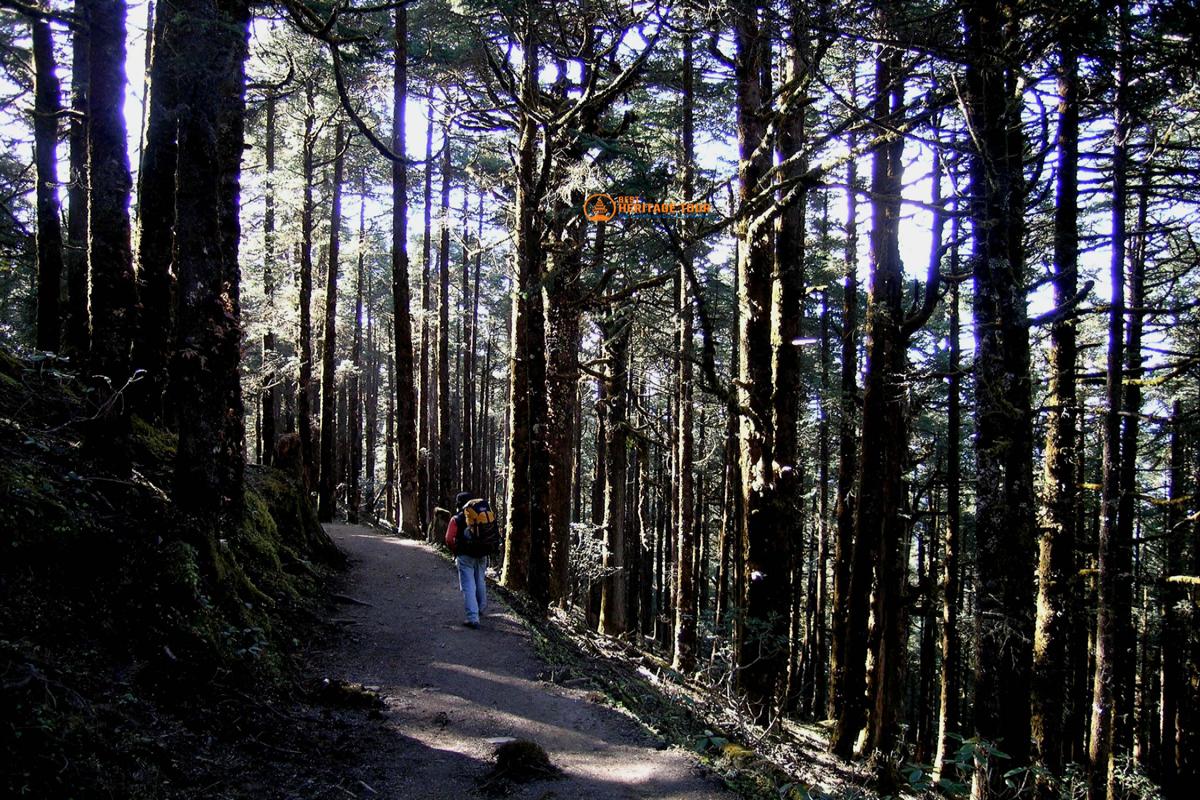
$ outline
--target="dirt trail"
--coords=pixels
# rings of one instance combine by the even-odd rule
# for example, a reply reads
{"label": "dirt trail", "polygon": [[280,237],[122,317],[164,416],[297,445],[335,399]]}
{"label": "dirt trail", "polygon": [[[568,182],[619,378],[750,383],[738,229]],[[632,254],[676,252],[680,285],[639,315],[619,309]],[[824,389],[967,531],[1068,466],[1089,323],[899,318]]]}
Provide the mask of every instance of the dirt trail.
{"label": "dirt trail", "polygon": [[494,592],[480,631],[462,627],[462,602],[453,568],[423,543],[383,536],[366,528],[334,525],[326,528],[353,562],[343,592],[372,605],[346,606],[338,613],[350,630],[338,650],[320,655],[326,674],[376,687],[386,701],[385,724],[390,732],[378,751],[370,754],[372,787],[382,798],[459,798],[484,796],[479,783],[492,766],[493,737],[529,738],[542,745],[565,774],[563,779],[518,785],[510,796],[535,800],[578,798],[728,798],[734,796],[700,772],[691,755],[679,750],[655,750],[656,741],[626,715],[592,701],[586,691],[538,681],[540,664],[527,632]]}

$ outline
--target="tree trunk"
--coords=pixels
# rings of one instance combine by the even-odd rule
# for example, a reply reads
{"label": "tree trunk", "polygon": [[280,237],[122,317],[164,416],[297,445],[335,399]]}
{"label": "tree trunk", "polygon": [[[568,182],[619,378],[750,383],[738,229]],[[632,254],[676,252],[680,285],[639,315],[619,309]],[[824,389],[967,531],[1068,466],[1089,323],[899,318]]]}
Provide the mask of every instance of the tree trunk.
{"label": "tree trunk", "polygon": [[[858,256],[857,211],[858,186],[857,160],[851,159],[847,166],[847,214],[845,232],[846,239],[844,260],[839,417],[839,456],[835,506],[836,528],[833,558],[828,698],[827,716],[835,719],[847,700],[842,689],[846,682],[847,661],[845,651],[849,630],[849,610],[851,566],[854,543],[854,482],[858,467],[857,436],[858,374],[857,343],[858,286],[857,277]],[[848,147],[853,152],[857,146],[857,136],[853,131],[848,138]],[[851,99],[856,103],[857,91],[852,78]]]}
{"label": "tree trunk", "polygon": [[[1076,619],[1075,577],[1076,459],[1076,320],[1067,314],[1053,323],[1050,333],[1050,393],[1046,403],[1050,410],[1046,433],[1038,569],[1038,589],[1033,654],[1031,726],[1036,760],[1051,777],[1060,775],[1063,765],[1065,712],[1070,685],[1067,646],[1068,631]],[[1055,210],[1054,269],[1056,307],[1068,307],[1077,292],[1078,230],[1078,134],[1079,122],[1077,56],[1067,45],[1060,49],[1058,76],[1059,103],[1058,170]],[[1037,791],[1042,800],[1056,797],[1054,781],[1040,778]]]}
{"label": "tree trunk", "polygon": [[439,289],[437,365],[438,475],[433,499],[435,504],[450,509],[457,489],[454,485],[455,433],[452,428],[450,358],[450,324],[449,319],[450,295],[450,235],[451,213],[450,202],[451,142],[449,121],[443,135],[439,265]]}
{"label": "tree trunk", "polygon": [[237,528],[243,513],[244,427],[239,367],[241,338],[236,239],[229,241],[239,222],[227,216],[237,208],[244,109],[244,68],[250,13],[244,2],[217,3],[212,0],[182,0],[177,7],[188,21],[178,29],[189,34],[171,38],[180,57],[181,85],[173,263],[178,273],[177,339],[172,371],[180,429],[175,475],[175,500],[184,510],[214,518],[220,530]]}
{"label": "tree trunk", "polygon": [[606,459],[604,492],[603,559],[602,565],[605,575],[603,580],[598,629],[606,635],[617,635],[625,632],[628,625],[626,587],[628,577],[625,560],[625,503],[628,449],[626,445],[627,429],[628,360],[631,322],[624,316],[610,311],[602,324],[605,359],[607,363],[605,383],[605,411]]}
{"label": "tree trunk", "polygon": [[[89,326],[88,223],[89,172],[88,163],[88,130],[89,30],[88,24],[78,24],[72,31],[72,93],[69,143],[70,184],[68,190],[68,206],[66,254],[67,278],[67,301],[64,350],[78,361],[88,355],[90,340]],[[80,17],[87,12],[89,0],[75,0],[75,14]]]}
{"label": "tree trunk", "polygon": [[349,439],[348,468],[346,473],[347,489],[346,499],[347,521],[352,524],[358,523],[361,504],[360,475],[362,468],[362,405],[360,375],[364,374],[362,366],[364,281],[366,180],[365,172],[360,186],[359,209],[358,253],[355,296],[354,332],[351,354],[351,370],[347,378]]}
{"label": "tree trunk", "polygon": [[[674,669],[686,674],[694,671],[697,639],[697,611],[694,566],[695,557],[694,476],[692,465],[695,458],[693,443],[693,312],[689,278],[692,270],[691,233],[684,218],[684,237],[677,280],[678,345],[676,378],[680,411],[677,419],[675,440],[679,473],[675,499],[678,511],[676,518],[675,605]],[[691,200],[694,194],[693,35],[690,30],[683,33],[682,62],[682,152],[681,156],[682,194],[685,201]],[[690,7],[686,23],[691,24]]]}
{"label": "tree trunk", "polygon": [[57,153],[58,139],[58,120],[61,108],[60,86],[56,73],[53,37],[49,22],[43,19],[36,19],[31,22],[33,50],[35,103],[34,110],[34,146],[36,179],[37,257],[38,290],[37,296],[36,346],[39,350],[58,351],[60,342],[60,285],[63,269],[63,247],[58,194]]}
{"label": "tree trunk", "polygon": [[976,525],[978,592],[975,608],[977,626],[974,725],[979,736],[1011,755],[1011,761],[980,760],[974,775],[973,795],[979,799],[1004,790],[1005,764],[1028,764],[1030,732],[1030,687],[1033,595],[1034,505],[1031,455],[1032,430],[1028,327],[1025,313],[1024,256],[1022,246],[1025,189],[1023,171],[1024,148],[1017,67],[1011,62],[1020,16],[1008,0],[975,0],[963,10],[969,60],[965,77],[965,109],[975,148],[971,162],[970,207],[974,238],[974,318],[976,330]]}
{"label": "tree trunk", "polygon": [[[474,479],[475,448],[477,431],[473,427],[475,402],[474,395],[475,380],[474,367],[475,356],[474,325],[475,321],[471,312],[472,298],[470,286],[469,213],[468,196],[464,186],[461,291],[461,303],[459,311],[461,319],[461,338],[462,366],[459,377],[461,389],[461,438],[459,484],[463,490],[478,493],[480,489]],[[477,238],[475,245],[477,253],[481,243]]]}
{"label": "tree trunk", "polygon": [[342,195],[342,186],[344,174],[344,125],[339,122],[335,128],[334,163],[325,299],[324,332],[324,344],[322,356],[321,397],[320,476],[318,498],[318,517],[323,522],[332,522],[336,509],[335,494],[340,473],[335,453],[338,436],[338,427],[335,416],[336,405],[335,386],[337,359],[336,325],[337,317],[337,287],[340,270],[340,243]]}
{"label": "tree trunk", "polygon": [[301,241],[300,248],[298,336],[299,372],[296,394],[296,402],[303,477],[306,489],[311,491],[314,481],[315,453],[312,429],[311,395],[312,367],[311,297],[312,291],[312,246],[314,207],[313,192],[313,166],[315,142],[315,117],[313,87],[310,83],[305,86],[306,110],[302,143],[302,166],[303,196],[301,214]]}
{"label": "tree trunk", "polygon": [[163,396],[172,339],[172,298],[176,273],[172,264],[177,158],[177,110],[179,91],[189,91],[191,87],[178,87],[179,72],[188,70],[188,65],[178,65],[178,40],[187,34],[179,29],[189,17],[188,4],[169,0],[160,0],[154,18],[147,96],[146,130],[138,176],[138,286],[140,310],[133,350],[133,366],[146,372],[135,395],[137,412],[152,420],[162,420],[166,409]]}
{"label": "tree trunk", "polygon": [[423,193],[422,296],[420,323],[419,405],[417,411],[419,417],[418,432],[418,503],[422,529],[430,515],[432,502],[430,482],[436,477],[432,473],[432,449],[433,427],[432,417],[435,407],[431,399],[434,392],[431,371],[432,336],[431,332],[432,304],[432,269],[431,265],[433,150],[433,105],[430,101],[427,105]]}
{"label": "tree trunk", "polygon": [[1185,422],[1181,402],[1177,399],[1173,402],[1170,424],[1171,439],[1170,454],[1169,504],[1167,512],[1165,557],[1163,566],[1162,675],[1160,701],[1160,734],[1161,752],[1159,774],[1165,798],[1183,798],[1185,788],[1179,779],[1187,756],[1184,751],[1187,741],[1186,725],[1187,683],[1187,641],[1197,633],[1189,630],[1181,608],[1186,608],[1187,593],[1183,586],[1169,581],[1169,577],[1185,574],[1185,545],[1187,534],[1186,478],[1187,460],[1183,426]]}
{"label": "tree trunk", "polygon": [[136,314],[136,283],[131,255],[129,210],[131,183],[124,114],[126,9],[125,0],[90,0],[85,5],[89,29],[88,154],[89,174],[88,191],[88,256],[90,271],[91,354],[90,367],[92,374],[103,378],[94,384],[100,413],[90,428],[89,448],[119,471],[129,469],[129,412],[119,393],[123,391],[130,376],[130,353]]}
{"label": "tree trunk", "polygon": [[[564,607],[568,597],[572,477],[575,471],[574,452],[580,368],[578,359],[581,342],[581,288],[580,284],[582,228],[566,231],[548,269],[545,294],[547,369],[547,414],[546,445],[549,458],[549,479],[546,513],[549,533],[549,597]],[[604,227],[597,227],[594,264],[603,265]]]}
{"label": "tree trunk", "polygon": [[1123,654],[1118,651],[1124,640],[1123,631],[1128,623],[1128,588],[1119,585],[1128,578],[1130,543],[1123,538],[1125,530],[1120,521],[1122,463],[1125,455],[1122,451],[1121,431],[1124,352],[1125,276],[1124,272],[1127,238],[1126,214],[1128,203],[1127,172],[1129,124],[1128,119],[1129,5],[1121,1],[1118,12],[1119,40],[1112,163],[1113,187],[1111,213],[1110,278],[1112,295],[1109,314],[1103,450],[1102,506],[1098,547],[1098,582],[1096,640],[1089,755],[1088,800],[1113,799],[1116,793],[1114,764],[1116,731],[1122,721],[1117,718],[1123,711]]}
{"label": "tree trunk", "polygon": [[264,236],[263,279],[267,321],[262,343],[263,376],[260,393],[261,415],[260,439],[263,451],[263,463],[269,464],[273,463],[279,407],[278,376],[275,365],[276,338],[274,330],[275,314],[276,270],[275,257],[276,242],[275,221],[275,190],[274,179],[275,161],[276,113],[277,97],[272,91],[267,96],[265,106],[265,140],[264,144],[265,174],[263,231]]}
{"label": "tree trunk", "polygon": [[[399,506],[398,528],[403,535],[412,538],[420,537],[420,519],[417,500],[417,467],[416,396],[414,384],[412,327],[410,320],[410,302],[407,243],[407,166],[401,161],[392,161],[392,285],[394,328],[396,417],[395,428],[397,451],[396,477]],[[395,38],[392,135],[391,150],[403,157],[405,152],[405,113],[407,97],[407,7],[400,7],[395,10]]]}
{"label": "tree trunk", "polygon": [[[537,163],[538,123],[530,113],[521,113],[516,170],[516,280],[514,288],[510,382],[509,485],[507,495],[507,543],[501,582],[510,589],[527,590],[537,603],[545,604],[549,596],[549,531],[545,511],[549,469],[544,432],[546,421],[546,366],[544,312],[542,294],[545,265],[539,211],[545,188],[538,177],[550,166]],[[525,59],[521,84],[522,101],[530,107],[537,101],[539,49],[533,16],[526,18],[524,35]]]}
{"label": "tree trunk", "polygon": [[[1148,178],[1141,181],[1138,191],[1137,221],[1131,251],[1128,258],[1128,328],[1125,349],[1125,372],[1122,382],[1121,432],[1119,489],[1117,563],[1118,574],[1114,594],[1114,651],[1116,656],[1114,698],[1113,755],[1129,757],[1135,755],[1133,733],[1140,728],[1135,719],[1134,696],[1139,645],[1133,610],[1134,585],[1140,583],[1132,561],[1135,545],[1134,529],[1138,515],[1137,475],[1138,439],[1142,409],[1141,381],[1144,377],[1142,348],[1141,344],[1145,304],[1146,229],[1148,222]],[[1148,643],[1143,640],[1141,646],[1144,651]]]}
{"label": "tree trunk", "polygon": [[[871,285],[868,300],[862,438],[872,446],[864,448],[859,467],[848,606],[841,707],[830,746],[842,757],[850,757],[862,726],[869,726],[864,751],[889,750],[895,742],[901,698],[897,678],[902,672],[905,653],[902,625],[903,588],[904,492],[902,477],[907,448],[905,406],[906,338],[903,331],[903,272],[899,249],[900,190],[903,166],[903,137],[876,147],[872,163]],[[891,50],[876,60],[874,117],[880,125],[892,124],[903,108],[903,79],[898,51]],[[866,673],[868,615],[877,630],[879,650],[873,654],[871,676]],[[865,685],[869,706],[863,706]]]}
{"label": "tree trunk", "polygon": [[[932,776],[935,782],[942,780],[944,767],[954,745],[949,735],[960,729],[959,712],[960,678],[959,666],[961,647],[958,625],[961,584],[959,570],[961,509],[961,439],[960,296],[960,279],[950,281],[948,301],[949,339],[947,394],[947,452],[946,523],[941,564],[942,627],[940,644],[941,656],[939,676],[938,729]],[[951,232],[950,275],[959,275],[960,218],[956,202]]]}
{"label": "tree trunk", "polygon": [[738,682],[756,719],[765,722],[786,677],[788,621],[785,611],[790,605],[790,541],[778,532],[787,529],[775,469],[774,391],[772,340],[772,253],[769,229],[753,220],[748,208],[751,199],[768,188],[771,148],[767,142],[770,89],[770,38],[761,27],[758,8],[750,2],[739,2],[735,10],[737,124],[740,155],[739,172],[738,268],[740,287],[738,292],[740,365],[738,385],[741,442],[743,571],[745,576],[742,620],[736,635]]}
{"label": "tree trunk", "polygon": [[[784,193],[784,208],[776,220],[770,314],[772,407],[774,418],[774,492],[776,496],[778,521],[802,519],[801,489],[804,479],[798,443],[798,432],[801,409],[801,350],[797,342],[803,331],[805,237],[808,194],[803,183]],[[809,88],[810,58],[807,23],[808,4],[799,0],[790,0],[787,7],[789,28],[783,67],[783,82],[792,86],[784,96],[785,103],[800,105],[794,98],[803,97]],[[792,706],[799,683],[792,680],[796,659],[790,656],[799,648],[799,605],[803,568],[803,525],[794,523],[779,528],[793,539],[785,547],[789,573],[790,595],[793,611],[788,642],[787,704]],[[787,112],[780,125],[777,147],[780,160],[790,163],[781,173],[782,179],[793,179],[807,172],[805,111],[797,109]]]}
{"label": "tree trunk", "polygon": [[[395,401],[397,396],[394,354],[388,358],[388,404],[385,420],[385,519],[396,525],[396,529],[399,530],[399,520],[396,514],[395,494],[396,476],[396,466],[395,427],[396,405]],[[391,352],[395,351],[393,342],[389,341],[392,345]]]}

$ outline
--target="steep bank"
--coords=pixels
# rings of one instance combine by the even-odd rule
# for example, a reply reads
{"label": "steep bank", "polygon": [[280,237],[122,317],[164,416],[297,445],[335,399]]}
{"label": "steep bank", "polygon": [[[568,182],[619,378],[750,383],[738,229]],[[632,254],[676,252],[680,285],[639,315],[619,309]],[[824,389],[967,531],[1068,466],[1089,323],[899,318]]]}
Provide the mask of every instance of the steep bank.
{"label": "steep bank", "polygon": [[174,442],[171,434],[134,419],[134,475],[114,475],[82,455],[81,435],[92,414],[84,388],[61,361],[25,361],[0,352],[0,676],[0,783],[6,796],[157,797],[198,794],[207,776],[239,768],[223,743],[243,740],[260,715],[270,716],[269,698],[293,692],[297,653],[319,616],[327,576],[343,562],[293,480],[277,470],[250,467],[247,474],[247,518],[237,530],[214,530],[179,513],[169,498]]}

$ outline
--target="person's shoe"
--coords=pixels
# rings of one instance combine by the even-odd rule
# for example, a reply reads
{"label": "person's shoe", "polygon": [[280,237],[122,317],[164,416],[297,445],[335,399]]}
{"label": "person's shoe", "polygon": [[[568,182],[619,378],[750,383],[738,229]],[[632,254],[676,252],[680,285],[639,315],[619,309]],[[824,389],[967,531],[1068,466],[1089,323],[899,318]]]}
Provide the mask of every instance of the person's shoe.
{"label": "person's shoe", "polygon": [[474,622],[469,620],[465,620],[462,624],[466,627],[476,630],[479,629],[480,626],[478,622]]}

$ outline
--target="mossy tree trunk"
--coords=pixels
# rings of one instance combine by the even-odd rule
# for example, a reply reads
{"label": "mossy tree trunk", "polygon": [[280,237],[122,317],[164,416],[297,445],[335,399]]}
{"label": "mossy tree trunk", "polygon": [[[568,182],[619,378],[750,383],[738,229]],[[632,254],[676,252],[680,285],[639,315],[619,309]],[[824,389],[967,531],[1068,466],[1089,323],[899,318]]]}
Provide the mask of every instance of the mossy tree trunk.
{"label": "mossy tree trunk", "polygon": [[[1022,242],[1026,192],[1023,171],[1025,153],[1017,61],[1020,14],[1009,0],[974,0],[963,11],[968,61],[965,76],[965,108],[973,146],[970,171],[970,214],[973,229],[976,414],[976,564],[978,580],[975,655],[975,732],[1010,755],[1013,766],[1027,764],[1030,738],[1030,676],[1032,663],[1034,514],[1029,333],[1025,307],[1025,268]],[[978,765],[973,780],[973,796],[981,799],[1004,791],[1003,769],[992,759]]]}
{"label": "mossy tree trunk", "polygon": [[241,335],[236,238],[230,238],[240,225],[228,215],[236,212],[245,105],[244,72],[249,20],[249,6],[239,1],[179,0],[179,35],[176,46],[185,74],[181,76],[181,106],[176,197],[174,262],[178,272],[177,338],[172,373],[178,403],[179,439],[175,477],[175,499],[184,509],[212,517],[221,525],[239,524],[244,510],[244,449],[243,411],[239,370]]}
{"label": "mossy tree trunk", "polygon": [[89,0],[85,7],[89,41],[88,144],[88,258],[90,274],[91,351],[90,366],[92,374],[103,377],[95,383],[95,401],[101,412],[90,429],[90,449],[115,468],[122,471],[128,468],[130,425],[127,404],[115,394],[124,390],[130,377],[130,352],[136,319],[136,283],[130,245],[130,209],[131,179],[123,109],[125,100],[126,6],[124,0]]}
{"label": "mossy tree trunk", "polygon": [[[1031,722],[1035,757],[1049,775],[1059,775],[1063,764],[1065,716],[1070,685],[1067,646],[1069,626],[1083,623],[1076,612],[1075,565],[1077,499],[1076,484],[1076,320],[1067,313],[1053,323],[1050,332],[1050,394],[1046,404],[1051,409],[1046,431],[1038,568],[1038,589],[1033,654],[1033,689]],[[1078,232],[1078,158],[1079,96],[1076,55],[1069,45],[1062,45],[1058,57],[1059,126],[1058,147],[1058,172],[1054,225],[1054,296],[1056,307],[1068,307],[1077,292]],[[1047,800],[1056,795],[1051,780],[1038,780],[1038,795]]]}

